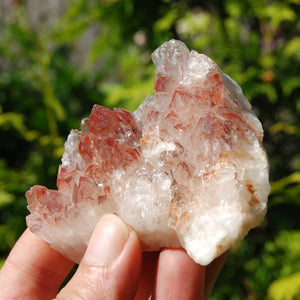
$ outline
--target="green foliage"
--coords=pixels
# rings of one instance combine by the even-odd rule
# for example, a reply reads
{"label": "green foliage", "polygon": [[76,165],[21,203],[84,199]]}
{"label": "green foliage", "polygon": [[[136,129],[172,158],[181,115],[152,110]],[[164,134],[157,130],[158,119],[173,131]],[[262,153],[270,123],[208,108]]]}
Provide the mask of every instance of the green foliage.
{"label": "green foliage", "polygon": [[[245,240],[233,248],[214,290],[211,299],[299,299],[300,246],[300,152],[300,55],[299,22],[300,0],[238,0],[184,1],[154,0],[150,1],[126,0],[69,0],[69,8],[59,19],[51,23],[41,19],[38,29],[32,25],[24,2],[15,3],[0,22],[0,137],[2,141],[0,149],[0,256],[4,259],[25,227],[26,203],[24,194],[32,184],[40,184],[54,188],[58,164],[63,151],[63,144],[70,129],[79,128],[80,120],[89,113],[93,104],[97,103],[111,107],[120,106],[133,110],[153,89],[153,79],[154,67],[150,59],[151,52],[166,40],[173,38],[181,39],[191,48],[208,55],[218,63],[223,70],[239,83],[263,124],[265,132],[264,144],[269,155],[272,187],[266,221],[258,228],[251,231]],[[89,37],[79,60],[75,57],[80,43]]]}
{"label": "green foliage", "polygon": [[293,274],[277,280],[271,284],[268,290],[268,299],[279,300],[283,299],[288,300],[295,300],[300,299],[300,272]]}
{"label": "green foliage", "polygon": [[[300,231],[282,231],[273,242],[269,241],[266,245],[264,254],[266,257],[264,261],[266,261],[268,269],[272,269],[277,276],[275,280],[272,282],[267,291],[268,298],[276,300],[279,299],[300,299]],[[283,265],[280,269],[276,260],[279,260]]]}

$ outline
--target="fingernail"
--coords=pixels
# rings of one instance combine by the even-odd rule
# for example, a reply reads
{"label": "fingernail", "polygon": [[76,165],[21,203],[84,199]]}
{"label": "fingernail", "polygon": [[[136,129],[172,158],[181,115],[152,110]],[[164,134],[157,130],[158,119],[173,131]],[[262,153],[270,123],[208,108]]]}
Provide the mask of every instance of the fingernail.
{"label": "fingernail", "polygon": [[92,235],[87,249],[83,258],[87,264],[107,266],[111,265],[120,255],[129,236],[129,231],[125,224],[117,217],[114,215],[105,215],[99,222],[95,230]]}

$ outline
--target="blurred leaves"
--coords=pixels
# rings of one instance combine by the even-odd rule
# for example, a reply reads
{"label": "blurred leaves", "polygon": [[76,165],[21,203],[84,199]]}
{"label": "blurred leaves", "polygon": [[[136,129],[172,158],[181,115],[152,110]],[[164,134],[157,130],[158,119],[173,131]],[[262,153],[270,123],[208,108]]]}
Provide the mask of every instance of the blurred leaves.
{"label": "blurred leaves", "polygon": [[299,54],[300,44],[300,37],[296,37],[287,43],[285,47],[286,54],[289,56],[295,56],[298,60],[300,57],[300,52]]}
{"label": "blurred leaves", "polygon": [[273,282],[270,286],[268,290],[268,295],[269,299],[278,300],[284,299],[287,300],[295,300],[300,298],[299,293],[300,295],[300,272],[293,274],[279,279]]}
{"label": "blurred leaves", "polygon": [[8,193],[4,191],[0,191],[0,207],[7,205],[5,204],[11,203],[15,199],[13,194]]}
{"label": "blurred leaves", "polygon": [[280,299],[300,299],[300,231],[293,231],[289,232],[285,231],[282,231],[275,240],[274,242],[268,242],[265,247],[267,251],[265,261],[270,264],[269,268],[276,268],[278,258],[282,264],[282,268],[277,272],[278,279],[274,280],[269,287],[267,293],[268,297],[275,300]]}
{"label": "blurred leaves", "polygon": [[0,22],[0,256],[5,257],[25,227],[26,203],[24,194],[32,184],[43,184],[53,189],[65,139],[70,129],[80,127],[80,119],[87,116],[95,102],[109,107],[120,106],[133,110],[149,93],[153,93],[153,78],[154,68],[150,58],[154,49],[168,39],[175,38],[183,40],[189,47],[206,54],[216,61],[222,69],[241,85],[255,112],[262,122],[265,133],[264,144],[269,155],[272,187],[266,219],[260,227],[251,231],[246,239],[233,248],[210,299],[300,299],[299,285],[300,179],[300,50],[299,28],[300,0],[269,0],[241,1],[237,0],[185,1],[154,0],[150,1],[126,0],[69,0],[67,9],[61,17],[49,23],[47,19],[40,16],[39,26],[33,26],[25,1],[12,5]]}
{"label": "blurred leaves", "polygon": [[21,114],[16,112],[12,112],[2,113],[1,110],[1,105],[0,108],[0,128],[3,130],[7,130],[11,128],[15,130],[21,134],[26,140],[31,141],[32,141],[37,137],[38,133],[34,131],[29,131],[26,127],[24,123],[24,119],[25,119],[24,115]]}

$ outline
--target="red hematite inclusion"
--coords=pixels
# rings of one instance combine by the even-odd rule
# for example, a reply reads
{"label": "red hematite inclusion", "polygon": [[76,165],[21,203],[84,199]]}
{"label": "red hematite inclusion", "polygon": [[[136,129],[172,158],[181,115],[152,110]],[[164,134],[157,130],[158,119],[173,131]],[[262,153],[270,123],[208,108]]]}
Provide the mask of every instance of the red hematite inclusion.
{"label": "red hematite inclusion", "polygon": [[99,172],[106,173],[111,172],[120,166],[124,167],[133,161],[138,159],[139,153],[138,144],[141,137],[141,132],[138,128],[136,123],[131,113],[123,109],[115,109],[112,111],[99,105],[95,105],[88,120],[87,125],[89,130],[80,134],[79,152],[86,164],[91,164],[90,168],[94,169],[95,167],[100,168]]}
{"label": "red hematite inclusion", "polygon": [[109,109],[95,104],[89,117],[81,122],[81,131],[72,130],[65,144],[65,150],[59,170],[57,181],[58,192],[39,186],[32,187],[26,194],[31,214],[27,218],[27,223],[31,230],[48,242],[54,249],[78,263],[85,250],[91,234],[99,219],[106,213],[117,214],[138,232],[144,251],[158,250],[162,247],[184,247],[192,258],[198,263],[205,265],[243,238],[250,229],[260,224],[264,217],[269,190],[267,157],[262,146],[263,133],[261,124],[251,110],[251,106],[236,83],[221,71],[217,64],[206,56],[190,50],[181,42],[173,40],[165,43],[153,53],[152,57],[157,69],[155,76],[155,96],[149,95],[133,114],[125,109]]}

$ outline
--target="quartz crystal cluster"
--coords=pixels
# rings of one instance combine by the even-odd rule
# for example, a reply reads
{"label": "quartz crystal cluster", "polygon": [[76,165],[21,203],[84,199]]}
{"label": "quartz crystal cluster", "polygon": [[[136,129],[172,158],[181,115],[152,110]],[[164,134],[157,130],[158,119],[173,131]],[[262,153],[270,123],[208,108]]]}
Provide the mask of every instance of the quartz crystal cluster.
{"label": "quartz crystal cluster", "polygon": [[51,190],[41,186],[34,186],[26,194],[31,214],[27,218],[27,224],[31,230],[50,244],[56,250],[76,262],[80,261],[93,230],[101,216],[106,213],[113,213],[119,216],[137,231],[145,251],[157,250],[163,247],[183,247],[198,264],[206,265],[244,237],[250,229],[260,224],[265,215],[269,190],[268,161],[262,145],[263,132],[261,124],[251,110],[251,106],[236,83],[221,71],[217,64],[205,55],[189,50],[181,41],[172,40],[165,43],[153,53],[152,58],[157,69],[155,76],[155,96],[149,95],[134,113],[121,109],[109,109],[98,105],[94,106],[89,117],[81,122],[81,131],[72,130],[65,144],[65,151],[58,173],[57,184],[58,190]]}

